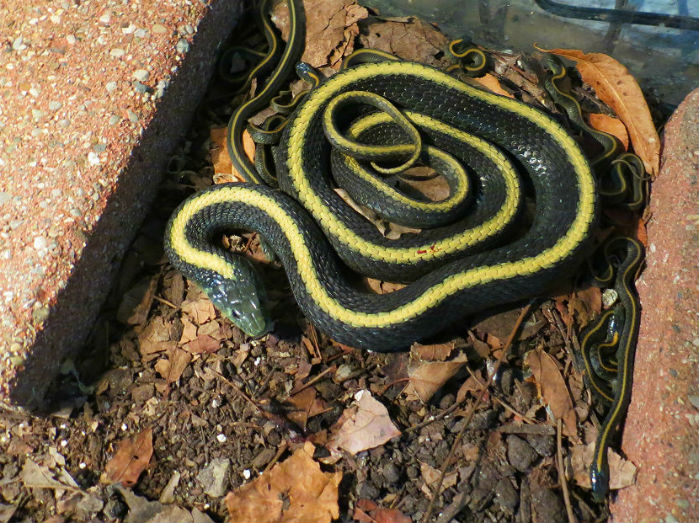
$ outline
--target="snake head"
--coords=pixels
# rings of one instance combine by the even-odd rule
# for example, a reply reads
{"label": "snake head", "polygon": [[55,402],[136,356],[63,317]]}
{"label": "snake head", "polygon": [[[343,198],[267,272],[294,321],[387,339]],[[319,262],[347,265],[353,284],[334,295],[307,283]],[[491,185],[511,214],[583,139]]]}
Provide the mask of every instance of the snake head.
{"label": "snake head", "polygon": [[251,337],[260,337],[272,330],[272,326],[266,306],[266,292],[258,273],[250,262],[245,258],[237,256],[232,264],[234,271],[234,278],[230,279],[215,273],[212,277],[208,278],[202,288],[218,310],[238,327]]}

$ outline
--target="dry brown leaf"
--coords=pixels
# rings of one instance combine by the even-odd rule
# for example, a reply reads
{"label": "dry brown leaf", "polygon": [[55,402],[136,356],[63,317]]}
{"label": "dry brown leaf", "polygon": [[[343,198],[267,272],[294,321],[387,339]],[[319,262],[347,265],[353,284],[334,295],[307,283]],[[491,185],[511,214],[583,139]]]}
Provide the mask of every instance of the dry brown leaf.
{"label": "dry brown leaf", "polygon": [[184,344],[183,349],[192,354],[211,353],[215,352],[221,347],[221,341],[214,338],[206,334],[199,334],[196,339]]}
{"label": "dry brown leaf", "polygon": [[591,53],[587,54],[575,49],[552,49],[543,51],[566,57],[576,62],[578,70],[584,82],[592,86],[597,96],[613,110],[625,125],[629,134],[634,151],[643,161],[647,172],[654,177],[658,174],[661,144],[644,96],[636,80],[622,64],[610,56],[599,53]]}
{"label": "dry brown leaf", "polygon": [[411,346],[410,351],[411,357],[423,361],[445,361],[455,348],[455,343],[451,342],[439,344],[424,345],[416,342]]}
{"label": "dry brown leaf", "polygon": [[405,390],[407,398],[416,398],[426,402],[453,376],[461,369],[468,360],[464,353],[460,353],[449,361],[427,362],[412,360],[409,364],[408,371],[409,383]]}
{"label": "dry brown leaf", "polygon": [[384,21],[373,21],[367,25],[367,31],[360,36],[360,41],[364,47],[377,49],[391,53],[405,60],[415,61],[438,67],[444,67],[448,65],[448,61],[443,54],[448,42],[447,37],[431,25],[416,19],[412,18],[405,21],[388,20]]}
{"label": "dry brown leaf", "polygon": [[143,325],[147,320],[154,298],[158,281],[158,277],[149,277],[141,280],[125,293],[118,308],[117,315],[117,320],[126,325]]}
{"label": "dry brown leaf", "polygon": [[211,144],[210,151],[215,174],[232,174],[233,170],[231,159],[228,153],[226,142],[227,136],[227,127],[222,127],[220,128],[212,128],[210,131],[210,140]]}
{"label": "dry brown leaf", "polygon": [[[441,474],[440,470],[437,469],[424,462],[420,462],[420,468],[424,483],[421,487],[421,491],[429,497],[433,496],[432,495],[434,485],[439,481]],[[458,470],[454,470],[445,475],[440,486],[440,492],[442,492],[446,489],[456,485],[458,477]]]}
{"label": "dry brown leaf", "polygon": [[182,311],[189,315],[196,325],[202,325],[207,322],[216,317],[216,312],[214,307],[210,300],[202,292],[197,298],[192,299],[188,296],[182,304]]}
{"label": "dry brown leaf", "polygon": [[180,345],[184,344],[196,339],[197,335],[197,327],[191,322],[187,316],[182,316],[181,320],[183,325],[183,330],[179,342]]}
{"label": "dry brown leaf", "polygon": [[176,348],[168,352],[168,359],[163,358],[156,361],[155,369],[166,381],[169,384],[176,382],[181,376],[184,370],[189,364],[192,358],[192,354],[184,350]]}
{"label": "dry brown leaf", "polygon": [[[479,393],[483,388],[483,384],[474,376],[469,376],[462,384],[458,390],[456,397],[456,402],[461,403],[467,398],[467,394],[474,393]],[[484,396],[488,396],[488,390],[484,392]],[[473,394],[476,399],[477,394]]]}
{"label": "dry brown leaf", "polygon": [[[609,483],[610,489],[615,490],[630,486],[635,483],[637,468],[633,463],[622,458],[616,452],[609,448],[607,455],[609,464],[610,478]],[[595,442],[593,441],[587,445],[576,445],[571,448],[571,465],[573,473],[573,479],[579,485],[585,488],[591,489],[590,474],[590,465],[592,462],[595,449]]]}
{"label": "dry brown leaf", "polygon": [[629,146],[629,136],[626,128],[623,122],[617,118],[612,117],[605,114],[595,113],[589,113],[587,117],[589,125],[593,128],[613,135],[620,141],[624,149],[627,150]]}
{"label": "dry brown leaf", "polygon": [[300,392],[289,397],[286,401],[295,407],[298,410],[287,413],[287,417],[305,430],[308,419],[312,417],[320,414],[326,411],[326,404],[322,398],[318,397],[316,390],[312,387],[308,387]]}
{"label": "dry brown leaf", "polygon": [[322,472],[318,463],[313,459],[314,445],[307,441],[303,447],[296,450],[289,458],[273,467],[251,482],[227,494],[225,501],[229,516],[229,523],[274,523],[311,522],[326,523],[339,517],[338,499],[338,486],[342,477],[342,472],[328,473]]}
{"label": "dry brown leaf", "polygon": [[340,449],[344,450],[353,455],[359,452],[382,445],[391,439],[402,434],[393,423],[385,406],[374,398],[368,390],[360,390],[355,395],[355,403],[347,409],[343,413],[332,429],[332,433],[327,446],[332,453]]}
{"label": "dry brown leaf", "polygon": [[501,85],[499,79],[495,76],[489,73],[488,73],[481,77],[472,79],[474,82],[490,91],[510,98],[514,98],[513,94],[505,90]]}
{"label": "dry brown leaf", "polygon": [[568,305],[568,311],[571,316],[577,314],[582,327],[588,324],[591,320],[599,315],[602,310],[602,293],[600,288],[595,286],[591,286],[586,288],[578,290],[569,298]]}
{"label": "dry brown leaf", "polygon": [[571,437],[576,437],[577,432],[576,421],[576,416],[572,400],[562,375],[553,357],[539,348],[526,353],[525,364],[531,369],[533,377],[542,397],[544,402],[549,406],[554,417],[563,421],[565,434]]}
{"label": "dry brown leaf", "polygon": [[130,487],[136,484],[141,474],[147,467],[153,454],[152,436],[152,429],[148,428],[135,436],[121,440],[115,454],[106,465],[101,481],[108,484],[120,483],[126,487]]}
{"label": "dry brown leaf", "polygon": [[166,320],[161,316],[157,316],[147,323],[143,331],[138,334],[138,348],[141,355],[145,360],[152,359],[156,353],[172,350],[177,346],[177,342],[173,338],[172,323]]}
{"label": "dry brown leaf", "polygon": [[[305,49],[301,60],[317,68],[328,66],[338,68],[343,57],[352,53],[354,49],[354,41],[359,32],[357,22],[367,17],[369,13],[366,8],[356,4],[354,0],[304,0],[304,10],[306,14],[306,38]],[[271,18],[273,22],[281,31],[283,40],[287,40],[289,29],[287,4],[283,2],[277,5],[273,11]]]}
{"label": "dry brown leaf", "polygon": [[395,509],[387,509],[379,507],[375,502],[365,499],[359,499],[355,505],[355,510],[353,514],[353,519],[361,523],[411,523],[412,519]]}

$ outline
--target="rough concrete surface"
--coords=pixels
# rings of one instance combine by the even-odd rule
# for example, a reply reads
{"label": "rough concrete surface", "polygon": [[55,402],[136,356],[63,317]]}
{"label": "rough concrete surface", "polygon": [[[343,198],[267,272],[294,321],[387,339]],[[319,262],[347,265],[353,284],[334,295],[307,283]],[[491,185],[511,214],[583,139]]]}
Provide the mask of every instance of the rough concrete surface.
{"label": "rough concrete surface", "polygon": [[184,134],[211,75],[217,47],[230,32],[241,11],[242,2],[237,0],[99,0],[43,2],[4,0],[0,9],[0,263],[0,403],[40,408],[43,393],[63,358],[80,348],[107,293],[122,256],[151,203],[170,153]]}
{"label": "rough concrete surface", "polygon": [[611,507],[612,519],[621,522],[698,521],[698,91],[694,90],[682,103],[665,127],[661,171],[653,184],[648,227],[649,244],[646,261],[647,266],[638,285],[642,308],[641,330],[636,356],[632,397],[623,436],[622,450],[639,468],[635,486],[621,490]]}

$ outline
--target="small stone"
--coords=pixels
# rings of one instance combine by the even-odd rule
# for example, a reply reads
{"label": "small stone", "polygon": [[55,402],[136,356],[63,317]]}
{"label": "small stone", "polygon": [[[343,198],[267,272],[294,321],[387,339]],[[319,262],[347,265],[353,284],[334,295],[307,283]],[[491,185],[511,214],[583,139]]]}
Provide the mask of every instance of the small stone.
{"label": "small stone", "polygon": [[397,483],[400,479],[400,473],[398,467],[392,463],[387,463],[382,469],[382,474],[387,484],[392,485]]}
{"label": "small stone", "polygon": [[93,146],[93,151],[97,153],[101,153],[105,151],[106,149],[106,144],[102,143],[98,143]]}
{"label": "small stone", "polygon": [[99,157],[94,151],[90,151],[88,154],[88,162],[89,164],[94,166],[98,165],[102,162],[101,161]]}
{"label": "small stone", "polygon": [[133,76],[137,81],[143,82],[147,81],[149,77],[149,74],[147,70],[143,69],[139,69],[135,71],[134,70]]}
{"label": "small stone", "polygon": [[186,39],[182,38],[177,42],[176,47],[177,52],[183,54],[188,52],[189,50],[189,43]]}
{"label": "small stone", "polygon": [[154,24],[151,29],[153,33],[159,34],[163,34],[167,32],[167,28],[164,26],[160,24]]}
{"label": "small stone", "polygon": [[23,39],[22,37],[18,37],[13,41],[12,45],[12,49],[15,51],[19,51],[24,50],[28,47],[23,43]]}
{"label": "small stone", "polygon": [[528,443],[517,436],[513,435],[509,435],[507,438],[507,454],[508,460],[513,467],[519,471],[524,472],[528,470],[530,466],[538,456],[536,452]]}
{"label": "small stone", "polygon": [[109,120],[109,125],[111,126],[115,125],[121,121],[121,118],[117,115],[112,115]]}
{"label": "small stone", "polygon": [[77,41],[75,36],[73,35],[67,35],[66,38],[67,43],[70,45],[74,45],[76,42]]}
{"label": "small stone", "polygon": [[128,117],[130,121],[134,123],[138,123],[139,119],[138,115],[133,111],[130,109],[128,109],[127,112]]}
{"label": "small stone", "polygon": [[197,476],[197,480],[203,488],[205,493],[210,496],[216,498],[223,496],[226,490],[226,481],[228,470],[230,466],[230,461],[225,458],[215,458]]}
{"label": "small stone", "polygon": [[11,250],[9,249],[5,249],[1,252],[0,253],[0,259],[7,260],[9,260],[11,257]]}
{"label": "small stone", "polygon": [[51,101],[48,106],[51,111],[56,111],[62,107],[62,106],[61,102],[55,101]]}
{"label": "small stone", "polygon": [[36,309],[32,313],[32,317],[35,324],[39,324],[44,322],[48,318],[49,314],[49,307],[41,307]]}
{"label": "small stone", "polygon": [[32,109],[32,115],[35,121],[37,121],[42,118],[43,114],[44,114],[43,111],[36,109]]}
{"label": "small stone", "polygon": [[110,51],[109,55],[115,58],[120,58],[126,54],[125,50],[120,48],[115,48],[110,50]]}
{"label": "small stone", "polygon": [[115,81],[111,81],[106,84],[105,85],[106,90],[110,93],[117,89],[117,84]]}
{"label": "small stone", "polygon": [[145,38],[147,35],[147,31],[144,29],[138,29],[134,32],[134,36],[138,38]]}
{"label": "small stone", "polygon": [[33,241],[33,243],[34,249],[39,250],[44,250],[47,248],[48,244],[47,239],[41,236],[36,236]]}
{"label": "small stone", "polygon": [[132,85],[137,93],[142,94],[146,93],[150,91],[150,88],[146,85],[138,81],[134,81]]}
{"label": "small stone", "polygon": [[103,24],[109,24],[111,17],[110,13],[108,12],[106,12],[106,13],[99,17],[99,21]]}
{"label": "small stone", "polygon": [[5,192],[0,192],[0,205],[1,205],[7,202],[11,199],[11,195],[9,193]]}
{"label": "small stone", "polygon": [[498,481],[494,490],[495,494],[494,501],[508,512],[512,514],[514,511],[519,501],[519,496],[511,482],[508,478],[503,478]]}

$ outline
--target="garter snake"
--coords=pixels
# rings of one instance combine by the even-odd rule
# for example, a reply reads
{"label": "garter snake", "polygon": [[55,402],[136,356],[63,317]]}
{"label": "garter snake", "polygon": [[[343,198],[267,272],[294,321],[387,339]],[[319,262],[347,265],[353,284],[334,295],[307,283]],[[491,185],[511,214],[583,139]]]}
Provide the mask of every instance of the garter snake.
{"label": "garter snake", "polygon": [[[248,183],[222,184],[196,193],[178,207],[167,224],[165,249],[173,265],[206,292],[218,309],[249,335],[259,336],[272,329],[262,286],[249,261],[222,248],[218,240],[224,233],[239,229],[257,231],[284,266],[299,308],[313,324],[339,342],[376,351],[397,351],[438,331],[464,315],[540,294],[554,281],[573,272],[590,245],[597,214],[596,178],[581,149],[560,123],[548,115],[524,103],[481,90],[429,66],[397,60],[386,54],[362,51],[345,60],[342,70],[327,80],[313,79],[314,86],[286,121],[265,126],[281,130],[281,138],[273,153],[280,191],[260,182],[266,180],[243,154],[240,136],[248,118],[270,101],[300,56],[304,39],[304,15],[300,0],[288,0],[291,35],[278,63],[261,92],[234,112],[228,127],[229,151],[234,165]],[[409,165],[418,158],[441,165],[468,164],[472,209],[452,223],[390,241],[340,199],[327,171],[347,168],[366,183],[355,198],[390,215],[390,189],[375,169],[387,156],[371,157],[374,150],[390,151],[395,161]],[[625,322],[617,336],[617,382],[613,387],[601,379],[599,392],[613,405],[600,433],[591,474],[596,495],[607,491],[607,447],[628,401],[638,317],[631,279],[642,257],[633,241],[616,277],[625,307]],[[346,267],[377,278],[413,282],[392,294],[376,295],[358,290]],[[425,211],[426,204],[398,196],[394,199],[412,211]],[[535,202],[536,210],[531,218],[522,218],[523,194]],[[365,107],[349,116],[338,98],[357,102]],[[604,317],[591,334],[592,341],[612,318]],[[478,64],[483,58],[455,45],[456,54],[472,55]],[[369,187],[382,193],[382,199],[369,199]],[[272,39],[270,52],[280,53]],[[366,145],[367,155],[356,154]],[[399,119],[403,130],[396,130]]]}
{"label": "garter snake", "polygon": [[[292,115],[274,152],[280,191],[257,184],[222,184],[193,195],[175,211],[166,231],[166,251],[175,266],[203,288],[221,310],[250,335],[261,335],[271,327],[259,293],[257,277],[244,259],[224,251],[215,240],[227,229],[257,230],[284,266],[298,305],[311,322],[341,343],[378,351],[399,350],[438,331],[464,315],[541,293],[553,281],[572,272],[589,244],[596,217],[595,179],[581,149],[557,121],[534,107],[468,85],[439,70],[420,64],[395,60],[362,64],[342,70],[311,91]],[[332,99],[350,91],[369,91],[399,108],[428,144],[474,166],[476,208],[453,224],[432,229],[425,235],[406,235],[397,240],[387,240],[340,199],[327,175],[331,151],[322,126]],[[241,154],[238,134],[246,117],[268,97],[298,57],[304,39],[302,2],[288,1],[292,15],[290,36],[281,60],[260,94],[235,113],[230,126],[232,159],[250,182],[259,182],[258,175]],[[348,277],[343,263],[362,273],[385,279],[416,280],[401,290],[382,296],[359,291]],[[537,209],[526,231],[505,242],[503,235],[520,216],[524,183],[533,194]],[[386,135],[385,112],[372,112],[353,124],[368,127],[370,134]],[[392,133],[388,147],[405,148],[407,141]],[[363,124],[364,118],[378,120]]]}
{"label": "garter snake", "polygon": [[[641,267],[644,257],[644,250],[640,242],[628,237],[615,237],[606,242],[602,248],[605,265],[603,275],[598,277],[601,283],[612,284],[618,293],[619,305],[605,312],[582,337],[581,348],[586,370],[585,374],[591,386],[609,405],[607,414],[599,430],[590,471],[591,482],[594,495],[599,499],[603,499],[607,494],[609,486],[609,470],[607,458],[607,452],[617,428],[623,420],[630,399],[635,351],[640,319],[640,308],[634,285],[634,281]],[[605,330],[609,328],[608,321],[621,314],[623,320],[618,323],[611,342],[603,340],[603,344],[616,343],[616,366],[601,370],[593,367],[590,353],[595,347],[595,339]],[[614,379],[610,381],[611,375],[614,371]],[[612,388],[607,382],[612,381]]]}

